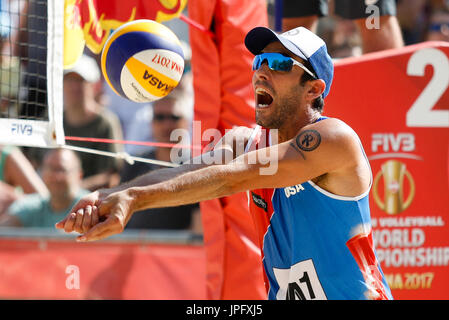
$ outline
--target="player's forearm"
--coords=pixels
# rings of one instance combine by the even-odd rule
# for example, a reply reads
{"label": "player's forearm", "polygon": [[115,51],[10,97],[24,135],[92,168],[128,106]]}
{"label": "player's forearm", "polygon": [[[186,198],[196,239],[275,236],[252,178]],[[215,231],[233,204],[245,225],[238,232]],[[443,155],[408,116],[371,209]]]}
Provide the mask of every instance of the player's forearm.
{"label": "player's forearm", "polygon": [[178,176],[187,172],[194,171],[200,169],[206,165],[203,164],[185,164],[179,167],[171,168],[166,168],[152,171],[136,178],[115,188],[115,191],[124,190],[133,187],[140,187],[152,185],[164,181],[172,179]]}
{"label": "player's forearm", "polygon": [[202,169],[216,163],[225,163],[230,160],[230,153],[232,156],[232,150],[226,149],[219,149],[203,154],[196,158],[189,160],[191,161],[178,167],[161,169],[149,172],[134,179],[129,182],[125,183],[113,188],[100,190],[101,193],[105,194],[109,194],[135,187],[141,187],[148,186],[170,180],[186,173]]}
{"label": "player's forearm", "polygon": [[132,204],[133,211],[137,211],[145,209],[163,207],[184,205],[226,196],[246,189],[244,181],[249,174],[248,171],[244,172],[241,168],[241,164],[235,164],[233,165],[218,165],[212,166],[184,174],[170,180],[164,182],[143,187],[135,187],[128,189],[129,196],[133,199]]}
{"label": "player's forearm", "polygon": [[[278,167],[278,147],[274,146],[269,148],[268,154],[272,155],[266,159],[270,159],[277,165],[272,168],[272,163],[265,161],[256,161],[263,159],[262,155],[266,153],[265,150],[257,150],[243,155],[225,165],[219,165],[211,166],[180,175],[170,180],[144,187],[139,187],[131,188],[127,191],[132,203],[133,211],[151,208],[184,205],[226,196],[251,189],[274,187],[282,186],[291,179],[296,180],[288,169],[291,161],[287,161],[287,170],[281,166]],[[286,143],[284,149],[288,147]]]}

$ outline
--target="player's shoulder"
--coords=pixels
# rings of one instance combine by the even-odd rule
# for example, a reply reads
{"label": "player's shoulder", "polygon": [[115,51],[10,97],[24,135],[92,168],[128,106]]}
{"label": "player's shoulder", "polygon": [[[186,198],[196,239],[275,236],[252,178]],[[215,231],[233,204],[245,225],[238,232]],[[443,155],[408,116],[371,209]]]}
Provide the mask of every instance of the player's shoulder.
{"label": "player's shoulder", "polygon": [[299,133],[309,130],[314,130],[323,137],[332,140],[347,140],[351,141],[353,140],[357,141],[358,137],[357,133],[346,123],[341,119],[329,117],[325,117],[320,120],[313,123],[307,125],[302,128]]}
{"label": "player's shoulder", "polygon": [[297,143],[312,143],[309,141],[315,141],[315,144],[321,148],[314,148],[321,151],[319,153],[326,153],[334,155],[343,155],[345,159],[352,159],[353,156],[358,155],[360,148],[360,139],[354,130],[342,120],[335,118],[328,118],[306,125],[300,130],[295,138]]}

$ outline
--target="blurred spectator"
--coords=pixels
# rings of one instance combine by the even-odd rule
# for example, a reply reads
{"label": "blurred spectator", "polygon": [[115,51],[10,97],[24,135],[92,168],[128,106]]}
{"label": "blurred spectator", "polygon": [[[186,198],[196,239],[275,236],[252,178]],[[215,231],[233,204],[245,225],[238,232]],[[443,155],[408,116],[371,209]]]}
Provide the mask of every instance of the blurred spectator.
{"label": "blurred spectator", "polygon": [[[114,92],[106,82],[103,82],[103,86],[102,103],[106,109],[116,115],[119,120],[123,133],[123,139],[131,141],[152,141],[151,127],[150,129],[147,124],[148,120],[142,117],[141,113],[144,112],[148,115],[148,110],[152,108],[150,103],[146,104],[134,102],[118,95]],[[126,144],[123,149],[128,153],[132,155],[138,154],[142,147],[129,144]]]}
{"label": "blurred spectator", "polygon": [[[122,132],[119,121],[115,115],[107,110],[95,100],[95,94],[96,84],[100,79],[100,71],[95,59],[84,54],[73,68],[64,71],[64,130],[66,136],[112,139],[122,140]],[[85,189],[93,190],[103,187],[110,187],[116,185],[119,180],[120,161],[111,157],[89,153],[82,152],[78,154],[80,155],[84,177],[82,185]],[[122,146],[111,143],[104,143],[66,140],[66,144],[103,151],[112,152],[118,152],[122,151]]]}
{"label": "blurred spectator", "polygon": [[431,11],[429,16],[429,20],[428,29],[425,40],[432,41],[449,41],[449,3],[446,1],[432,1]]}
{"label": "blurred spectator", "polygon": [[[366,53],[394,48],[398,48],[403,46],[403,41],[401,32],[396,15],[396,4],[395,0],[379,0],[375,1],[353,0],[322,0],[296,1],[298,0],[283,0],[283,14],[282,27],[283,31],[291,30],[299,26],[303,26],[315,32],[317,32],[319,18],[329,15],[329,5],[333,6],[335,15],[341,18],[352,20],[355,24],[360,35],[362,50]],[[374,16],[378,13],[369,10],[368,5],[375,6],[378,10],[379,16]],[[378,26],[374,23],[371,25],[371,19],[378,19]]]}
{"label": "blurred spectator", "polygon": [[[11,118],[17,118],[18,112],[18,105],[17,103],[18,99],[20,75],[19,71],[20,69],[18,60],[16,57],[1,55],[0,58],[1,75],[0,96],[0,117]],[[3,38],[0,41],[0,50],[2,50]]]}
{"label": "blurred spectator", "polygon": [[[191,90],[191,81],[190,74],[183,77],[179,85],[168,96],[153,103],[153,116],[150,124],[152,128],[153,136],[155,141],[161,143],[172,143],[190,145],[190,139],[186,139],[189,135],[190,123],[192,119],[193,107],[193,102]],[[126,228],[169,229],[188,229],[201,234],[201,225],[199,208],[198,204],[177,207],[152,209],[134,213]],[[181,163],[189,159],[190,155],[187,149],[183,149],[183,151],[165,147],[158,147],[139,155],[143,158],[152,159],[169,162],[176,162]],[[141,175],[150,171],[162,168],[161,166],[141,162],[137,162],[132,165],[125,164],[121,174],[121,183],[126,182]],[[183,130],[182,141],[172,141],[169,136],[177,129]],[[179,134],[175,134],[177,139]]]}
{"label": "blurred spectator", "polygon": [[17,57],[14,57],[9,42],[11,42],[11,30],[9,14],[6,10],[9,7],[4,5],[8,3],[4,0],[0,0],[0,69],[0,117],[17,117],[18,113],[18,103],[17,105],[19,91],[20,77],[20,73],[19,61]]}
{"label": "blurred spectator", "polygon": [[397,11],[398,9],[397,15],[402,31],[404,39],[406,45],[414,44],[425,41],[449,41],[449,1],[443,0],[398,0]]}
{"label": "blurred spectator", "polygon": [[19,115],[24,118],[33,119],[48,119],[47,94],[47,0],[40,0],[38,1],[25,1],[20,13],[18,38],[15,44],[16,55],[20,58],[20,61],[24,68],[22,71],[23,75],[22,88],[26,90],[24,101],[20,107]]}
{"label": "blurred spectator", "polygon": [[356,25],[351,20],[343,19],[337,16],[332,17],[325,17],[321,18],[317,28],[317,32],[324,40],[328,46],[328,51],[332,58],[336,59],[355,56],[360,56],[362,53],[362,43]]}
{"label": "blurred spectator", "polygon": [[405,45],[415,44],[419,42],[424,41],[428,28],[429,10],[431,6],[430,2],[427,0],[398,0],[397,3],[397,16],[402,32]]}
{"label": "blurred spectator", "polygon": [[42,178],[48,188],[50,195],[45,197],[40,194],[33,194],[27,195],[16,201],[10,206],[5,214],[0,219],[0,225],[4,226],[43,227],[51,227],[69,212],[72,207],[87,191],[81,188],[82,171],[79,159],[73,151],[65,149],[51,149],[44,156],[42,168]]}
{"label": "blurred spectator", "polygon": [[[20,78],[18,82],[18,91],[19,99],[15,107],[17,116],[23,119],[29,119],[48,120],[47,91],[47,0],[32,1],[8,0],[9,12],[8,12],[13,34],[10,45],[16,57],[19,61],[18,65],[20,74]],[[23,153],[31,163],[36,170],[41,164],[43,150],[39,148],[29,147],[20,147]],[[14,116],[11,112],[9,115]]]}
{"label": "blurred spectator", "polygon": [[11,32],[11,20],[9,12],[9,2],[6,0],[0,0],[0,33],[2,37],[8,36]]}
{"label": "blurred spectator", "polygon": [[48,191],[45,185],[37,173],[27,159],[17,147],[9,145],[5,146],[0,145],[0,213],[4,212],[12,202],[20,198],[22,194],[38,193],[42,196],[48,195]]}

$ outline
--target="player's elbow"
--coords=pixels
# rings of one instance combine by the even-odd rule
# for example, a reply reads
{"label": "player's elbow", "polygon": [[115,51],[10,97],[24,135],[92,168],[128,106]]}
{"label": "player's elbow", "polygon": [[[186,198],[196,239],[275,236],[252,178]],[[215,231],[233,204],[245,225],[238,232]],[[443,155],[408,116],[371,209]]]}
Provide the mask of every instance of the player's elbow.
{"label": "player's elbow", "polygon": [[252,170],[247,166],[240,164],[234,162],[229,165],[222,166],[222,176],[223,182],[221,186],[221,193],[228,195],[233,194],[248,190],[253,180],[252,175]]}
{"label": "player's elbow", "polygon": [[242,183],[240,183],[234,179],[226,179],[226,182],[222,185],[220,193],[224,194],[225,195],[231,195],[242,191],[241,184]]}
{"label": "player's elbow", "polygon": [[236,189],[237,183],[236,179],[234,179],[232,172],[230,172],[228,165],[218,165],[213,167],[215,172],[213,175],[215,176],[214,182],[211,183],[214,185],[214,189],[212,192],[213,196],[218,198],[236,193]]}

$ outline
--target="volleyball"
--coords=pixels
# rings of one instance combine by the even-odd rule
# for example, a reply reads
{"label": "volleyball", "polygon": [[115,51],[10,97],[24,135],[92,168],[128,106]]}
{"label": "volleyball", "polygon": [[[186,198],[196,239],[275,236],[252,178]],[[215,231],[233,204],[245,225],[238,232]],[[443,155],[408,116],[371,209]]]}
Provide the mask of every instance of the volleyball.
{"label": "volleyball", "polygon": [[106,41],[101,56],[101,69],[106,81],[116,94],[135,102],[145,103],[157,100],[166,96],[177,86],[183,74],[184,68],[184,56],[182,47],[178,38],[168,27],[152,20],[136,20],[124,24],[115,30]]}

